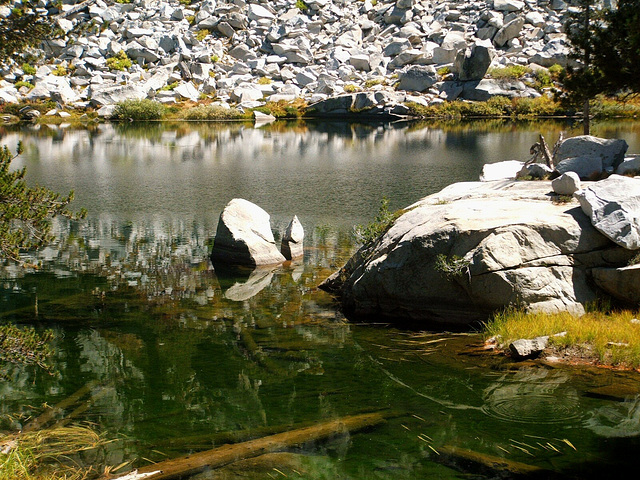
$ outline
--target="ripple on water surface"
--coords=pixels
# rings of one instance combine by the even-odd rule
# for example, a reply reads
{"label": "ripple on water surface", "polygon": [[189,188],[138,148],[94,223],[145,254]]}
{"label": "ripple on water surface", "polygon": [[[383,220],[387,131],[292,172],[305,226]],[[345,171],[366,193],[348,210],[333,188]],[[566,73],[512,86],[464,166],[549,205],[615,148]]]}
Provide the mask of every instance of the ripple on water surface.
{"label": "ripple on water surface", "polygon": [[566,373],[560,372],[535,369],[527,369],[506,374],[486,389],[484,393],[484,403],[482,410],[485,414],[498,419],[513,422],[525,423],[548,424],[567,422],[581,417],[579,396],[578,392],[569,385],[569,377]]}

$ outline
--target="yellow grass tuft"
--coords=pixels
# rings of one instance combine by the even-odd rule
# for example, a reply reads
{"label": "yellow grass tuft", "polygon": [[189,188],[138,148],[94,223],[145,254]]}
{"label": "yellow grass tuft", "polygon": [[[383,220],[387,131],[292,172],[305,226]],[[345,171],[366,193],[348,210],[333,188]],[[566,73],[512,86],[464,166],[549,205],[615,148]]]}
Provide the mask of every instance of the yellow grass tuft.
{"label": "yellow grass tuft", "polygon": [[[606,365],[640,368],[640,322],[634,321],[640,317],[640,313],[627,310],[607,313],[598,311],[587,313],[579,318],[566,312],[553,314],[533,313],[511,310],[495,315],[485,326],[486,337],[499,336],[500,344],[505,345],[520,338],[531,338],[547,335],[551,336],[550,345],[558,349],[575,348],[585,351],[591,351],[597,362]],[[552,336],[562,332],[567,332],[564,336]]]}

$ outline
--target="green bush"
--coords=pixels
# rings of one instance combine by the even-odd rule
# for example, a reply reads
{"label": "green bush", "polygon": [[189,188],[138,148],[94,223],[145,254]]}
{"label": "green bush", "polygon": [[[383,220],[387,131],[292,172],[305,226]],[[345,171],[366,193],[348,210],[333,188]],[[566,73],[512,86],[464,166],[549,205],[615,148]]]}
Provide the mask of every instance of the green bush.
{"label": "green bush", "polygon": [[26,81],[19,81],[14,84],[15,88],[18,89],[22,87],[28,87],[29,89],[33,89],[34,87],[35,86],[31,83]]}
{"label": "green bush", "polygon": [[364,225],[357,225],[355,228],[355,232],[360,241],[365,245],[372,243],[381,235],[389,229],[393,221],[394,221],[405,211],[393,212],[389,211],[389,199],[385,196],[382,197],[378,213],[371,223]]}
{"label": "green bush", "polygon": [[439,68],[436,73],[439,75],[444,76],[449,74],[450,72],[451,74],[451,70],[449,66],[445,66]]}
{"label": "green bush", "polygon": [[210,35],[210,31],[207,29],[202,29],[201,31],[200,29],[196,35],[196,39],[199,41],[203,41],[206,37]]}
{"label": "green bush", "polygon": [[514,65],[505,67],[497,68],[491,68],[487,73],[488,76],[495,79],[520,79],[526,74],[531,72],[530,68],[520,65]]}
{"label": "green bush", "polygon": [[307,4],[302,0],[296,0],[296,2],[295,7],[299,9],[302,12],[306,12],[308,9],[309,8]]}
{"label": "green bush", "polygon": [[111,119],[118,120],[131,120],[136,121],[159,120],[167,113],[167,107],[158,102],[146,99],[141,100],[128,100],[118,103]]}
{"label": "green bush", "polygon": [[227,109],[217,105],[200,105],[190,109],[185,112],[184,117],[187,120],[197,121],[220,120],[233,120],[247,118],[247,115],[235,108]]}
{"label": "green bush", "polygon": [[54,71],[52,73],[53,75],[58,76],[66,76],[68,72],[66,67],[62,65],[58,65]]}
{"label": "green bush", "polygon": [[113,71],[124,71],[129,69],[132,65],[131,59],[128,56],[123,49],[115,55],[107,59],[106,62],[108,68]]}
{"label": "green bush", "polygon": [[27,75],[32,75],[36,74],[36,68],[29,64],[25,63],[21,66],[22,71]]}

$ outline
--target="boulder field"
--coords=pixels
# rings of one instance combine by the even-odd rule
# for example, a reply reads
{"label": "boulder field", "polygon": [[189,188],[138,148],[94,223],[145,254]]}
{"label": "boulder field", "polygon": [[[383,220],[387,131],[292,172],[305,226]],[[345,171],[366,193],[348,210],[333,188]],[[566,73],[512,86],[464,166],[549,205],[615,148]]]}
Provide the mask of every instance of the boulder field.
{"label": "boulder field", "polygon": [[[101,115],[108,116],[112,109],[103,108],[128,99],[152,99],[167,104],[186,100],[197,101],[203,97],[215,98],[221,104],[252,108],[269,101],[304,99],[320,114],[341,115],[344,105],[354,111],[368,107],[376,114],[404,114],[404,101],[428,105],[456,99],[485,100],[493,96],[536,97],[543,94],[534,88],[537,76],[553,65],[567,66],[571,61],[564,27],[575,2],[559,0],[490,0],[473,2],[418,0],[276,0],[265,2],[254,0],[64,0],[38,3],[40,13],[50,16],[64,34],[60,38],[48,39],[23,58],[16,57],[0,67],[0,103],[50,100],[71,106],[101,108]],[[492,79],[486,75],[488,68],[514,66],[529,67],[523,78]],[[11,3],[0,7],[0,16],[10,15]],[[328,105],[322,102],[342,95],[343,99]],[[353,96],[357,90],[380,95]]]}
{"label": "boulder field", "polygon": [[512,306],[532,311],[551,312],[567,311],[582,315],[587,304],[606,294],[631,302],[640,302],[639,288],[629,283],[639,276],[637,267],[626,267],[640,246],[636,242],[640,205],[640,179],[614,175],[598,182],[582,182],[582,189],[572,197],[561,197],[553,192],[550,181],[525,181],[503,180],[454,184],[409,206],[374,243],[364,246],[337,272],[319,286],[338,296],[347,315],[358,318],[378,316],[394,319],[408,319],[447,324],[467,324],[499,309]]}

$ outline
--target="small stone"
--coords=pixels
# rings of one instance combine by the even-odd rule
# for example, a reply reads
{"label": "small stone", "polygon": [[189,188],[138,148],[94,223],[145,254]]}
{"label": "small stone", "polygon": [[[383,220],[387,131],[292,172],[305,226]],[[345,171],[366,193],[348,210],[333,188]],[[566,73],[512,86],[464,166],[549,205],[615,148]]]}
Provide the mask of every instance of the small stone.
{"label": "small stone", "polygon": [[554,192],[559,195],[572,195],[577,191],[581,189],[581,184],[580,179],[577,173],[573,172],[568,172],[563,174],[559,177],[553,180],[551,184]]}
{"label": "small stone", "polygon": [[520,339],[513,342],[509,345],[509,349],[513,357],[517,359],[523,359],[535,357],[541,353],[546,347],[548,342],[549,336],[542,336],[531,339]]}

